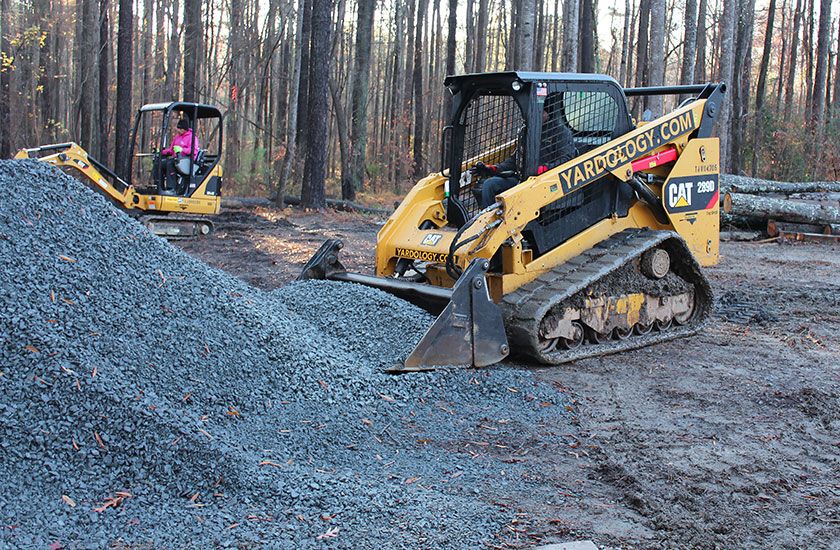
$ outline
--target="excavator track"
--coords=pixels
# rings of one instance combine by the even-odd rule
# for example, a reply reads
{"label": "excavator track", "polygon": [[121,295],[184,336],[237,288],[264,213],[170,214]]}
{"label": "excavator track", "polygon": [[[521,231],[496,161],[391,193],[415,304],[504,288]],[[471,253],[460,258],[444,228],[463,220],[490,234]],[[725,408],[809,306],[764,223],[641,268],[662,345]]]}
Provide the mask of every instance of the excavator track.
{"label": "excavator track", "polygon": [[529,356],[542,363],[557,364],[634,349],[694,334],[701,330],[711,312],[713,299],[710,286],[685,243],[676,232],[632,229],[617,234],[505,296],[501,303],[512,352]]}
{"label": "excavator track", "polygon": [[137,217],[137,220],[145,225],[151,232],[168,240],[186,239],[206,236],[213,232],[214,226],[212,220],[204,217],[196,216],[158,215],[142,215]]}

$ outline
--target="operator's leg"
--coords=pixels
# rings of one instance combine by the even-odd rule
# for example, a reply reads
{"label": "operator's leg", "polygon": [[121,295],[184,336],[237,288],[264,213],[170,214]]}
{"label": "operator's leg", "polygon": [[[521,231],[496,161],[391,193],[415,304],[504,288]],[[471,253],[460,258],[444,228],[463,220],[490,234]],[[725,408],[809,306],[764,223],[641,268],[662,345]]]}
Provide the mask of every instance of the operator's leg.
{"label": "operator's leg", "polygon": [[171,191],[175,188],[177,180],[177,175],[175,169],[176,159],[173,157],[169,157],[163,160],[164,176],[163,186],[165,191]]}
{"label": "operator's leg", "polygon": [[495,202],[495,196],[513,187],[519,183],[518,179],[514,177],[506,177],[494,176],[489,178],[488,178],[483,182],[481,190],[481,208],[486,208]]}

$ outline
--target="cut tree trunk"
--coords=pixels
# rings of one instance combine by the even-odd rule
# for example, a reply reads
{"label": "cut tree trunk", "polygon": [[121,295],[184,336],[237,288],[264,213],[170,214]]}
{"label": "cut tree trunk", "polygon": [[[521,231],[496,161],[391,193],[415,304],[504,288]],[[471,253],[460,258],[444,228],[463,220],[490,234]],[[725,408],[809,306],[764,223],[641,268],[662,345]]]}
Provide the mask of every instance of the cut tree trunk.
{"label": "cut tree trunk", "polygon": [[840,209],[816,203],[810,203],[745,194],[728,192],[723,198],[723,208],[726,213],[749,218],[772,219],[788,222],[803,223],[820,225],[835,224],[840,224]]}
{"label": "cut tree trunk", "polygon": [[840,192],[840,181],[806,182],[780,182],[730,175],[721,175],[721,191],[729,191],[737,193],[754,194],[777,193],[787,195],[799,193],[815,193],[824,192],[833,193]]}

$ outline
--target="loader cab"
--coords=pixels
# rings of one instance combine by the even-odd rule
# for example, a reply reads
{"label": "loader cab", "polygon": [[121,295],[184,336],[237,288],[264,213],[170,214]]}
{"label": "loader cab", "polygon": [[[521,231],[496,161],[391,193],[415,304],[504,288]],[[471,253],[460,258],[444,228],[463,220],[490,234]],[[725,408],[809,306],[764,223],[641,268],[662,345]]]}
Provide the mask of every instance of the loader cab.
{"label": "loader cab", "polygon": [[[468,169],[480,161],[486,164],[495,164],[512,157],[516,160],[516,176],[521,182],[543,170],[553,168],[561,164],[559,139],[571,139],[575,157],[633,130],[633,125],[622,88],[610,76],[589,74],[516,72],[504,72],[453,76],[447,77],[444,83],[453,97],[450,124],[444,129],[440,171],[449,179],[450,199],[447,205],[447,218],[453,226],[461,227],[480,211],[476,190],[483,183],[473,178]],[[524,233],[537,257],[601,219],[617,214],[626,215],[633,193],[615,181],[615,185],[594,186],[564,197],[541,210],[540,217],[529,224]]]}
{"label": "loader cab", "polygon": [[[128,182],[142,193],[156,195],[173,195],[183,197],[192,197],[197,194],[212,197],[219,196],[221,191],[221,168],[220,163],[222,148],[222,115],[218,108],[210,105],[188,102],[170,102],[145,105],[138,110],[131,138],[131,162]],[[187,120],[193,136],[191,148],[197,152],[179,159],[175,164],[175,176],[168,181],[165,171],[165,159],[161,152],[171,147],[178,121]]]}

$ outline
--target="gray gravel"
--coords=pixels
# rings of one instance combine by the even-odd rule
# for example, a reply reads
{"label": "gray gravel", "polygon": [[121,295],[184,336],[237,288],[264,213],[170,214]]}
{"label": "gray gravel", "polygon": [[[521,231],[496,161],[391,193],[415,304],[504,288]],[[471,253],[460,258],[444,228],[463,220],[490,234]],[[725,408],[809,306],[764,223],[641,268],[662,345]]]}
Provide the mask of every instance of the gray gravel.
{"label": "gray gravel", "polygon": [[[0,261],[4,267],[0,302],[0,546],[103,547],[116,542],[167,547],[235,546],[263,542],[267,547],[444,548],[478,547],[497,538],[514,513],[496,503],[499,497],[533,490],[524,466],[506,459],[516,450],[555,445],[570,424],[563,394],[536,381],[532,372],[506,367],[393,376],[381,372],[407,355],[432,320],[423,311],[382,292],[354,285],[320,282],[297,283],[267,294],[194,259],[157,237],[71,177],[36,161],[0,161]],[[489,424],[494,431],[475,447],[476,430]],[[115,506],[100,508],[120,492],[128,494]]]}

